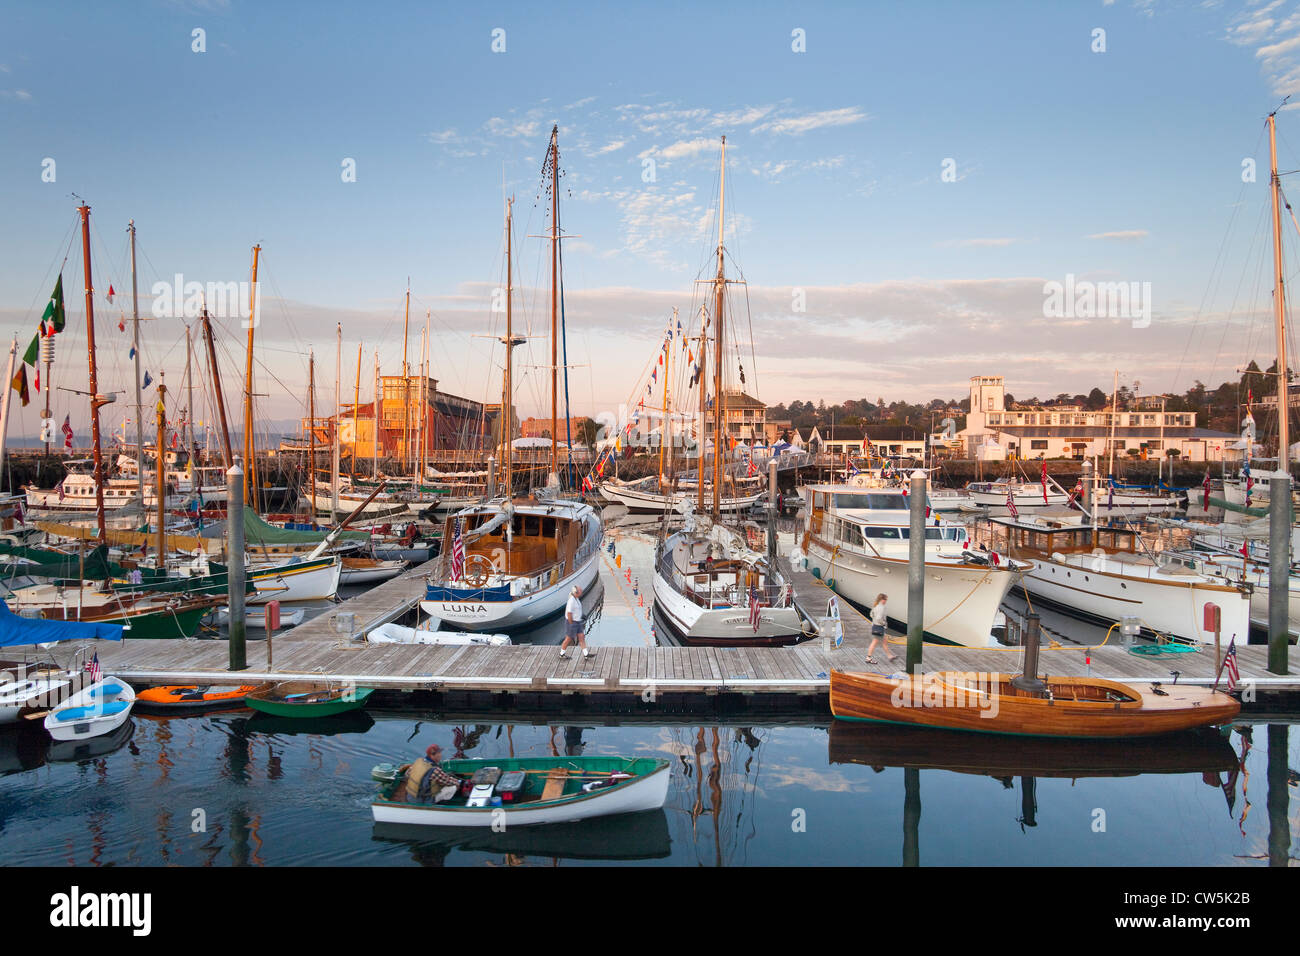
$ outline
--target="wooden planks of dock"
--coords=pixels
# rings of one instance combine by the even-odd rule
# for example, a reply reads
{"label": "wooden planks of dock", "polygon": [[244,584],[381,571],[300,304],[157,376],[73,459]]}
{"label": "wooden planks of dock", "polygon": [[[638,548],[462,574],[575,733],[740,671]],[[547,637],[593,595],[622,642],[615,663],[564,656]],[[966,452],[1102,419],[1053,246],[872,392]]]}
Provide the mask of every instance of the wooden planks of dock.
{"label": "wooden planks of dock", "polygon": [[[835,650],[820,638],[788,648],[720,647],[598,647],[593,658],[561,657],[552,645],[438,647],[366,644],[363,635],[381,624],[396,620],[414,608],[424,593],[426,566],[419,566],[273,639],[273,666],[266,666],[265,641],[248,642],[249,669],[237,673],[241,681],[327,679],[389,690],[479,693],[484,707],[503,706],[502,694],[553,697],[559,707],[579,696],[604,702],[595,706],[649,706],[668,697],[680,702],[696,697],[773,697],[802,709],[826,710],[830,670],[873,670],[882,674],[901,670],[905,648],[896,634],[891,649],[900,662],[867,666],[864,652],[870,639],[868,619],[845,601],[840,601],[845,642]],[[97,642],[103,670],[138,684],[229,682],[228,647],[223,640]],[[1216,675],[1213,649],[1154,658],[1135,655],[1118,646],[1042,649],[1040,673],[1073,676],[1091,675],[1135,682],[1172,681],[1174,669],[1183,683],[1212,684]],[[1018,672],[1021,659],[1019,649],[978,649],[926,644],[923,656],[924,671]],[[1300,677],[1268,674],[1266,646],[1238,647],[1240,675],[1261,693],[1300,690]],[[823,614],[830,591],[805,571],[791,572],[800,605],[813,617]],[[1291,648],[1291,670],[1300,666],[1300,655]]]}

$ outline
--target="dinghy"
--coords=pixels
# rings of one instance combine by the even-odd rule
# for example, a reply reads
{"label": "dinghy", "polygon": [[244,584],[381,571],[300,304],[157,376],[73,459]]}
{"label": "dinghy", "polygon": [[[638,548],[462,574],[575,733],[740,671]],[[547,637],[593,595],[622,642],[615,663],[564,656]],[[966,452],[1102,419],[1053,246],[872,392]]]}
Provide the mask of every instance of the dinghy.
{"label": "dinghy", "polygon": [[0,725],[13,723],[29,714],[45,709],[51,702],[62,698],[70,692],[78,678],[73,673],[54,666],[42,666],[31,670],[6,671],[0,678]]}
{"label": "dinghy", "polygon": [[[279,629],[295,626],[303,622],[306,611],[300,607],[293,609],[282,607],[280,611]],[[265,607],[246,607],[245,616],[245,627],[264,630],[266,626],[265,615]],[[219,625],[228,626],[230,619],[229,606],[223,606],[217,609],[217,621]]]}
{"label": "dinghy", "polygon": [[411,628],[391,623],[383,625],[369,632],[367,642],[375,644],[417,644],[437,646],[466,646],[473,645],[496,646],[509,646],[512,642],[507,634],[481,634],[466,632],[439,631],[436,626],[439,622],[435,619],[433,628]]}
{"label": "dinghy", "polygon": [[362,708],[374,689],[347,684],[304,681],[286,681],[264,686],[246,696],[247,705],[257,711],[281,717],[303,718],[324,717]]}
{"label": "dinghy", "polygon": [[50,712],[44,719],[44,727],[56,741],[66,741],[110,734],[127,721],[136,698],[134,692],[129,685],[117,678],[109,677],[73,695]]}
{"label": "dinghy", "polygon": [[1002,734],[1073,738],[1113,738],[1151,736],[1230,722],[1240,711],[1240,704],[1227,694],[1203,687],[1155,682],[1140,685],[1092,677],[1051,677],[1038,681],[996,673],[950,672],[890,676],[832,671],[830,677],[830,707],[835,718]]}
{"label": "dinghy", "polygon": [[382,560],[364,557],[343,557],[339,584],[350,586],[378,583],[396,577],[406,569],[406,562],[401,560]]}
{"label": "dinghy", "polygon": [[247,695],[265,685],[173,685],[155,687],[141,692],[137,697],[137,711],[160,714],[191,713],[216,709],[242,707]]}
{"label": "dinghy", "polygon": [[582,757],[455,759],[441,762],[442,769],[463,778],[463,784],[445,800],[437,800],[442,794],[422,786],[422,778],[433,765],[423,759],[400,768],[371,805],[375,823],[452,827],[491,827],[497,822],[508,831],[513,827],[572,822],[593,818],[662,808],[666,799],[670,775],[669,760],[656,758]]}

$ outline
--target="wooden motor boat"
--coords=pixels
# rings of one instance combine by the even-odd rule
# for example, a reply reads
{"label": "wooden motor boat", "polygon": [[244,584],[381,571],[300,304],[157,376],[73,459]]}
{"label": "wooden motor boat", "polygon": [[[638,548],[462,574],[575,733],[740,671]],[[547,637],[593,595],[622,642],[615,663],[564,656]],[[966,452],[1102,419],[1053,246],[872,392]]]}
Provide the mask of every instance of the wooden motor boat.
{"label": "wooden motor boat", "polygon": [[501,819],[508,833],[511,827],[573,822],[591,818],[663,808],[671,775],[668,759],[604,757],[463,759],[443,761],[442,768],[465,781],[449,799],[436,803],[437,791],[427,795],[415,777],[432,765],[423,760],[399,768],[371,805],[375,823],[454,827],[489,827]]}
{"label": "wooden motor boat", "polygon": [[830,706],[836,718],[1004,734],[1075,738],[1110,738],[1157,735],[1228,722],[1240,712],[1240,703],[1226,694],[1201,687],[1153,682],[1140,686],[1099,678],[1055,677],[1043,679],[1041,691],[1025,690],[1013,683],[1012,675],[945,672],[887,678],[876,674],[832,671],[830,679]]}
{"label": "wooden motor boat", "polygon": [[388,580],[401,574],[406,569],[406,562],[401,560],[383,560],[365,557],[343,557],[339,584],[353,586],[363,584],[377,583]]}
{"label": "wooden motor boat", "polygon": [[136,698],[133,689],[121,679],[110,677],[95,683],[73,695],[48,713],[44,720],[44,727],[56,741],[67,741],[110,734],[127,721]]}
{"label": "wooden motor boat", "polygon": [[161,714],[168,713],[191,713],[210,710],[243,706],[246,696],[264,685],[169,685],[156,687],[140,692],[137,697],[137,710]]}
{"label": "wooden motor boat", "polygon": [[324,717],[362,708],[374,689],[338,683],[324,683],[305,681],[287,681],[263,686],[246,696],[246,704],[255,710],[275,716],[301,718]]}
{"label": "wooden motor boat", "polygon": [[[412,628],[391,623],[375,628],[367,634],[367,642],[375,644],[417,644],[437,646],[466,646],[473,645],[496,646],[508,646],[512,643],[509,635],[499,634],[481,634],[468,632],[442,631],[436,627]],[[440,623],[435,619],[431,622],[434,626]]]}

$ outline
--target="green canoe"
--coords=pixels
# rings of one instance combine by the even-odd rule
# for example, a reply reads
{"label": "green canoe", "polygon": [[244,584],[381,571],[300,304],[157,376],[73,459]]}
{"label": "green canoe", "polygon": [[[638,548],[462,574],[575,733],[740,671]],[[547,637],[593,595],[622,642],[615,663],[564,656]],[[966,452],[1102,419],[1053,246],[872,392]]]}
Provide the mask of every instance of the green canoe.
{"label": "green canoe", "polygon": [[303,718],[325,717],[363,708],[367,698],[374,692],[373,688],[356,687],[348,684],[302,681],[287,681],[270,685],[248,695],[244,701],[247,706],[260,712],[280,717]]}

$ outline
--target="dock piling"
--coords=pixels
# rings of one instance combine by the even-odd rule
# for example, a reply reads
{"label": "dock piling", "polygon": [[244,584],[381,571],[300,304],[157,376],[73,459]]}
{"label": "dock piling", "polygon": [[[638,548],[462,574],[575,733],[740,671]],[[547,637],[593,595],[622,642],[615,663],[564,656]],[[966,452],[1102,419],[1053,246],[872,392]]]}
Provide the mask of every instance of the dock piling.
{"label": "dock piling", "polygon": [[768,508],[767,551],[769,566],[775,568],[777,547],[777,518],[778,514],[777,465],[775,456],[768,462]]}
{"label": "dock piling", "polygon": [[245,605],[246,597],[244,506],[244,472],[237,457],[227,473],[227,539],[229,630],[229,670],[247,670]]}
{"label": "dock piling", "polygon": [[1269,571],[1269,672],[1285,676],[1288,672],[1290,569],[1291,520],[1292,516],[1291,493],[1291,477],[1288,470],[1282,469],[1272,475],[1269,485],[1270,502],[1269,547],[1270,564]]}
{"label": "dock piling", "polygon": [[927,477],[924,471],[917,469],[912,474],[910,480],[910,511],[908,589],[908,620],[906,664],[908,673],[913,674],[921,663],[924,625],[925,528],[927,505]]}

